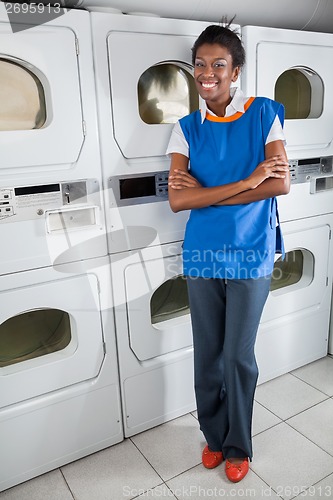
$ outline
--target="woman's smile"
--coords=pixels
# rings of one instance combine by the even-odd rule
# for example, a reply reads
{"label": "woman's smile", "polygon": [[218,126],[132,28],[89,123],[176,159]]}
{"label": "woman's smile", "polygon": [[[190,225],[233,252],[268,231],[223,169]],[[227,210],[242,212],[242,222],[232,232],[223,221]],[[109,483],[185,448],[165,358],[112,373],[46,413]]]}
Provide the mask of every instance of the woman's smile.
{"label": "woman's smile", "polygon": [[200,82],[200,83],[203,88],[203,89],[207,90],[215,88],[218,84],[218,82]]}

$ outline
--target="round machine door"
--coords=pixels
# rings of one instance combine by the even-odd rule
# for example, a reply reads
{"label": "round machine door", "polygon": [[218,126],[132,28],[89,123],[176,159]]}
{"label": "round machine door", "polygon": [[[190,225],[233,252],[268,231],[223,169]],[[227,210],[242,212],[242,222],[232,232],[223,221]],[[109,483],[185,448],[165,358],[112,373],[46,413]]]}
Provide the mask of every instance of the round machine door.
{"label": "round machine door", "polygon": [[2,407],[22,401],[84,381],[92,379],[98,375],[104,358],[104,346],[99,302],[98,281],[95,275],[79,275],[79,276],[51,281],[29,286],[23,286],[1,291],[0,332],[0,399]]}
{"label": "round machine door", "polygon": [[327,285],[330,250],[332,222],[325,216],[282,223],[281,225],[285,240],[286,254],[284,259],[280,258],[276,260],[272,276],[271,291],[263,312],[262,323],[284,317],[298,316],[303,315],[308,316],[311,311],[315,312],[327,307],[327,301],[329,290]]}
{"label": "round machine door", "polygon": [[333,59],[333,38],[331,34],[286,30],[248,26],[242,29],[242,36],[247,54],[247,61],[242,80],[242,88],[247,95],[265,96],[280,102],[285,105],[286,117],[284,128],[289,156],[299,157],[300,151],[306,157],[311,154],[315,156],[332,154],[332,143],[331,110],[333,106],[333,95],[329,90],[332,78],[330,65],[326,63]]}
{"label": "round machine door", "polygon": [[285,240],[286,254],[285,259],[277,258],[272,276],[271,290],[264,309],[258,332],[256,344],[256,353],[261,383],[288,372],[327,355],[327,348],[331,302],[332,258],[331,234],[333,223],[333,216],[330,214],[282,223],[282,228]]}
{"label": "round machine door", "polygon": [[136,357],[141,361],[164,355],[177,350],[192,347],[192,337],[186,281],[182,274],[182,259],[180,255],[149,258],[142,253],[140,259],[125,266],[124,273],[128,327],[130,346]]}
{"label": "round machine door", "polygon": [[[78,59],[76,35],[72,27],[49,25],[31,27],[13,34],[9,22],[2,22],[0,29],[0,44],[1,48],[0,61],[0,144],[1,153],[0,176],[43,171],[49,171],[52,165],[62,169],[71,167],[78,160],[84,141],[82,101],[79,63]],[[81,13],[74,16],[79,18]]]}
{"label": "round machine door", "polygon": [[[112,31],[108,37],[108,48],[114,130],[115,139],[123,155],[127,158],[164,156],[173,125],[177,120],[200,107],[192,73],[192,67],[190,62],[191,48],[195,40],[194,36],[182,36],[148,33],[136,33]],[[128,70],[130,64],[130,77]]]}

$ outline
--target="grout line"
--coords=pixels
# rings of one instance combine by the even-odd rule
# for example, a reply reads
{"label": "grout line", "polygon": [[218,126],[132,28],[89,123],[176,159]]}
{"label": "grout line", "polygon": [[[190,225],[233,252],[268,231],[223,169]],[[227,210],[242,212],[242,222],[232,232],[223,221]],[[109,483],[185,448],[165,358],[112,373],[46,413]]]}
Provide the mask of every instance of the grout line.
{"label": "grout line", "polygon": [[[177,500],[177,497],[174,496],[172,491],[165,482],[162,483],[152,488],[146,488],[148,489],[144,491],[144,493],[149,492],[153,492],[155,488],[159,488],[161,486],[165,487],[165,488],[171,493],[166,496],[169,498],[173,498]],[[135,500],[139,498],[142,498],[142,494],[132,498],[131,500]],[[161,497],[161,495],[157,493],[157,497]]]}
{"label": "grout line", "polygon": [[60,466],[59,470],[66,484],[73,499],[75,500],[75,498],[74,494],[71,489],[67,481],[65,476],[64,475],[61,467]]}
{"label": "grout line", "polygon": [[283,500],[283,497],[279,496],[275,490],[273,486],[272,486],[265,480],[256,472],[250,467],[251,472],[257,476],[261,481],[267,485],[267,487],[274,491],[274,492],[276,495],[276,497],[282,500]]}
{"label": "grout line", "polygon": [[[271,413],[282,421],[278,423],[285,422],[290,419],[301,414],[310,409],[316,406],[317,406],[331,398],[331,397],[326,395],[327,394],[321,393],[323,394],[326,396],[325,399],[322,400],[309,406],[302,410],[292,415],[285,418],[283,418],[275,413],[269,408],[267,407],[262,403],[256,400],[256,402],[262,406]],[[274,426],[275,425],[271,426],[274,427]]]}
{"label": "grout line", "polygon": [[323,403],[330,399],[330,398],[328,395],[326,398],[321,401],[318,402],[312,405],[311,405],[305,409],[304,409],[293,415],[283,420],[286,424],[288,419],[289,420],[295,417],[300,415],[305,412],[317,406],[318,406]]}
{"label": "grout line", "polygon": [[[292,429],[298,433],[303,437],[316,446],[328,455],[333,458],[333,452],[329,452],[323,448],[317,443],[304,434],[296,428],[286,421],[284,422]],[[331,474],[330,472],[329,476]]]}
{"label": "grout line", "polygon": [[282,418],[271,410],[272,409],[267,408],[263,403],[259,403],[259,402],[257,399],[256,402],[262,406],[264,408],[271,413],[276,417],[280,419],[281,422],[275,425],[279,425],[278,424],[284,421],[283,418]]}
{"label": "grout line", "polygon": [[290,372],[289,372],[291,376],[293,376],[299,380],[303,382],[312,388],[320,392],[326,396],[331,397],[333,396],[332,394],[332,396],[324,392],[323,390],[319,389],[313,385],[311,383],[304,380],[298,376]]}
{"label": "grout line", "polygon": [[164,479],[162,477],[155,468],[149,461],[147,458],[140,449],[135,443],[136,442],[132,441],[131,437],[128,438],[131,442],[136,448],[149,465],[160,478],[163,483],[164,483]]}
{"label": "grout line", "polygon": [[164,484],[166,484],[166,481],[168,481],[172,480],[185,473],[197,467],[201,464],[201,460],[196,464],[180,472],[174,476],[172,476],[169,478],[165,480],[162,477],[155,468],[149,461],[147,458],[134,442],[131,439],[132,438],[127,438],[130,439],[134,446],[137,448],[140,453],[145,459],[150,466],[158,475],[161,479]]}
{"label": "grout line", "polygon": [[201,465],[201,460],[199,463],[181,472],[180,472],[174,476],[173,476],[166,480],[166,481],[170,481],[182,475],[183,474],[188,472],[196,468]]}
{"label": "grout line", "polygon": [[256,437],[265,432],[279,425],[284,422],[284,421],[280,419],[280,422],[278,422],[268,427],[261,431],[257,432],[257,433],[252,435],[252,438]]}

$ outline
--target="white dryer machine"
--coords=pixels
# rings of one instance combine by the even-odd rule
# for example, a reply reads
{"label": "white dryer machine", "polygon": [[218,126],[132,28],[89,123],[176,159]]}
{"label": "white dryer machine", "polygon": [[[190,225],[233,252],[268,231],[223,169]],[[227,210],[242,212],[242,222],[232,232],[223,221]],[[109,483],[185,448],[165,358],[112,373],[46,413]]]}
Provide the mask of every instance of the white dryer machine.
{"label": "white dryer machine", "polygon": [[[333,57],[333,34],[251,26],[244,26],[241,31],[247,57],[247,61],[242,74],[242,88],[246,95],[256,95],[269,97],[283,103],[285,107],[285,127],[287,155],[290,161],[291,189],[289,194],[278,199],[281,220],[286,242],[287,256],[285,262],[277,261],[271,291],[263,315],[257,341],[257,356],[262,382],[326,355],[327,349],[332,273],[332,244],[331,240],[333,203],[332,166],[333,142],[333,83],[330,63]],[[329,351],[333,351],[331,339]]]}
{"label": "white dryer machine", "polygon": [[109,258],[104,257],[74,264],[40,269],[0,276],[1,301],[0,324],[0,491],[123,440],[122,421],[111,291]]}
{"label": "white dryer machine", "polygon": [[286,252],[285,260],[278,258],[275,263],[270,294],[266,303],[260,325],[256,345],[256,352],[259,369],[259,383],[263,382],[297,368],[327,355],[332,291],[333,259],[332,233],[333,229],[333,156],[304,158],[290,161],[291,189],[289,194],[278,198],[281,225],[285,240]]}
{"label": "white dryer machine", "polygon": [[181,244],[188,213],[174,214],[169,207],[167,191],[169,161],[165,153],[173,125],[181,117],[198,108],[199,104],[192,73],[191,48],[196,38],[208,23],[129,15],[91,12],[92,22],[103,175],[105,187],[108,248],[111,258],[112,278],[125,436],[130,436],[195,409],[192,340],[186,283],[182,277]]}
{"label": "white dryer machine", "polygon": [[[67,13],[44,24],[32,25],[14,33],[9,22],[5,6],[0,4],[0,42],[1,46],[0,67],[2,99],[0,117],[0,142],[1,154],[0,177],[1,183],[7,179],[12,179],[15,185],[19,181],[20,185],[31,184],[32,179],[47,179],[51,181],[69,180],[94,177],[92,173],[99,166],[97,153],[98,146],[93,69],[89,16],[88,12],[68,9]],[[40,21],[37,14],[36,22]]]}
{"label": "white dryer machine", "polygon": [[287,143],[287,152],[289,159],[294,159],[329,156],[333,154],[333,135],[332,120],[333,98],[333,83],[331,66],[330,62],[333,58],[333,34],[251,26],[244,26],[242,30],[242,37],[245,47],[247,60],[242,77],[242,88],[246,95],[266,96],[284,104],[286,113],[285,128]]}
{"label": "white dryer machine", "polygon": [[107,255],[107,246],[102,192],[102,180],[97,125],[97,117],[89,13],[75,9],[47,23],[12,33],[5,7],[1,2],[0,9],[0,90],[1,94],[0,119],[0,218],[2,241],[0,274],[15,272],[52,265],[54,261],[65,262]]}
{"label": "white dryer machine", "polygon": [[89,12],[72,11],[46,24],[12,33],[3,3],[0,7],[0,85],[2,98],[0,109],[0,215],[1,237],[0,288],[1,301],[0,322],[0,489],[6,488],[122,440],[123,435],[110,273],[101,189],[102,185]]}

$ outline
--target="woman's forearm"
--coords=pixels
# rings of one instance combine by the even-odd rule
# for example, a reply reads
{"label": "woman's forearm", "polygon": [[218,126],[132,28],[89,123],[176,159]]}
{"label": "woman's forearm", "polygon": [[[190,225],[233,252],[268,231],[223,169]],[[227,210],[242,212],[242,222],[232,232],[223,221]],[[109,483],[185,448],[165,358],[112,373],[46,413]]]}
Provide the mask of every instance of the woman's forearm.
{"label": "woman's forearm", "polygon": [[246,180],[241,180],[241,181],[224,185],[213,187],[196,187],[182,188],[181,190],[177,190],[177,188],[169,189],[169,198],[171,209],[175,212],[184,210],[201,208],[213,205],[223,204],[223,201],[239,195],[250,188]]}
{"label": "woman's forearm", "polygon": [[261,184],[254,189],[245,191],[220,202],[216,205],[225,205],[246,204],[277,196],[282,195],[288,194],[290,187],[290,180],[288,175],[283,179],[275,179],[271,178],[267,179]]}
{"label": "woman's forearm", "polygon": [[282,177],[268,177],[254,189],[245,192],[218,203],[221,205],[225,205],[246,204],[274,197],[276,196],[288,194],[290,189],[290,179],[289,166],[283,142],[280,140],[269,142],[265,147],[265,158],[268,160],[277,156],[284,162],[285,167],[285,175]]}

